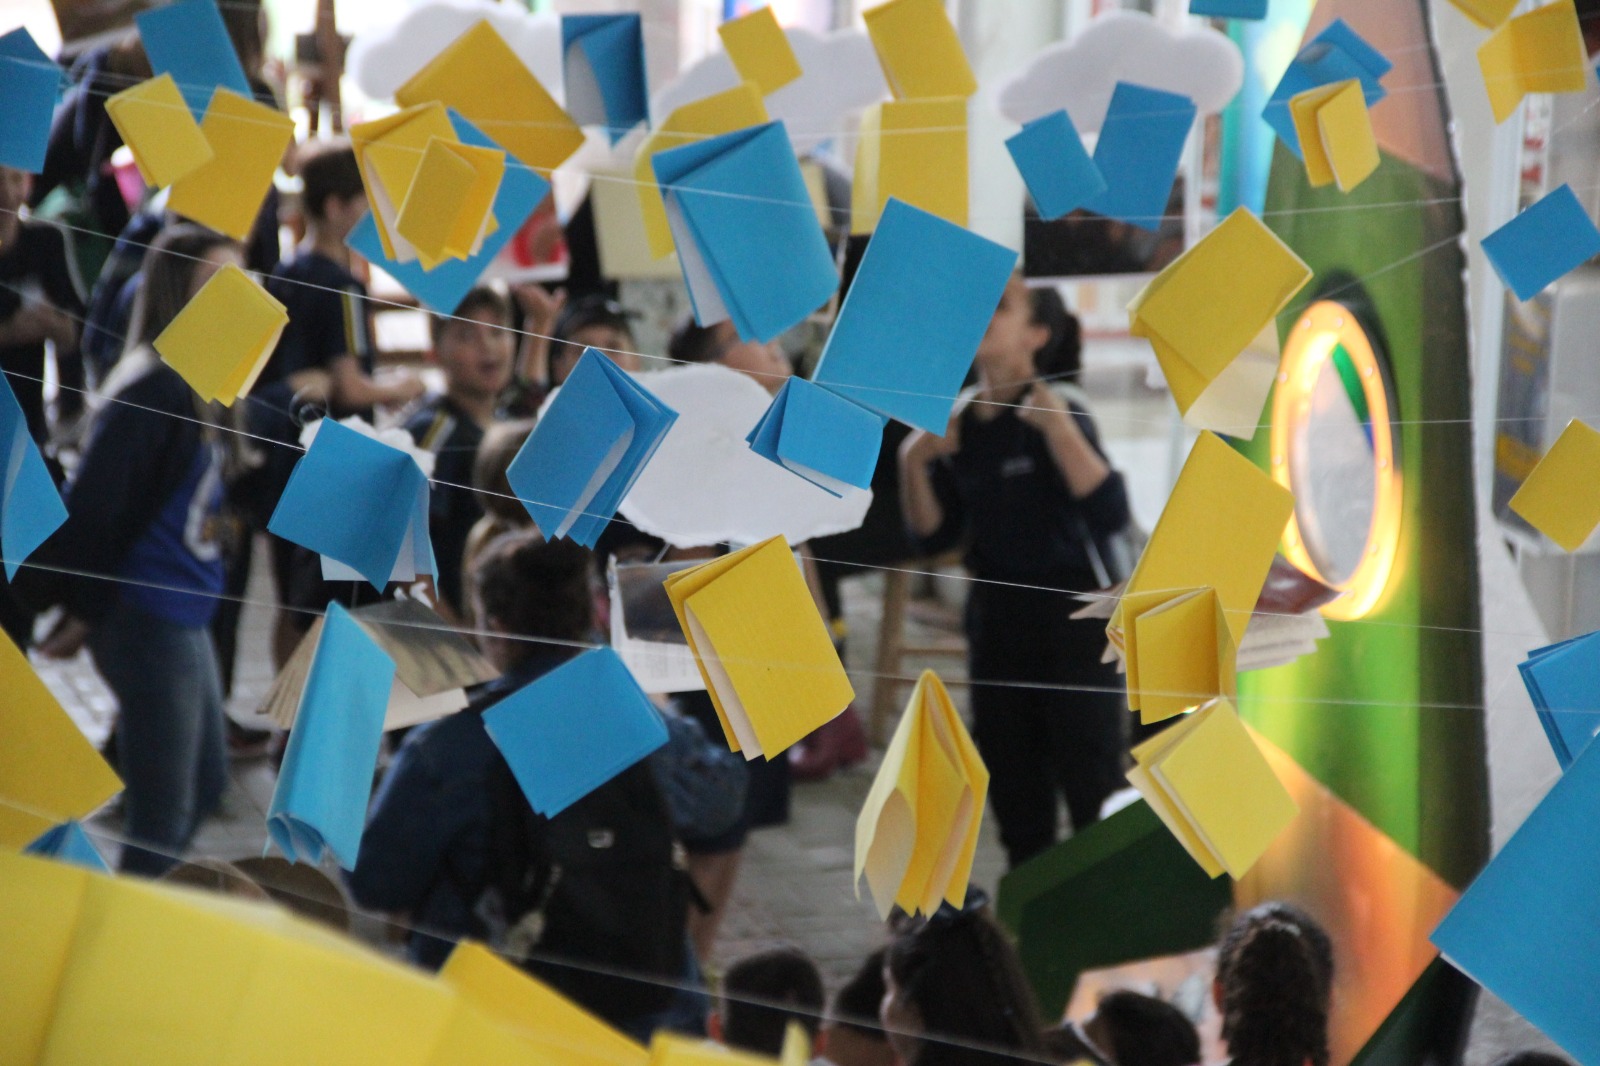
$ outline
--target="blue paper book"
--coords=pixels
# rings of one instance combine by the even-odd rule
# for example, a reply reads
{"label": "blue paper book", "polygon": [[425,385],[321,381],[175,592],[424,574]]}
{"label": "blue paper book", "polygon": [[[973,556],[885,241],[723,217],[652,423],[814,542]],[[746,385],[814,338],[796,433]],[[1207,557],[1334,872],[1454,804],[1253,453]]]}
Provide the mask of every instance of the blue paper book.
{"label": "blue paper book", "polygon": [[697,322],[705,326],[730,318],[742,339],[767,342],[804,319],[830,300],[840,283],[832,255],[783,123],[773,122],[658,153],[652,159]]}
{"label": "blue paper book", "polygon": [[68,513],[57,488],[29,431],[24,413],[4,375],[0,375],[0,446],[5,450],[0,455],[5,465],[0,470],[0,540],[7,580],[14,579],[17,569],[66,520]]}
{"label": "blue paper book", "polygon": [[1368,108],[1380,102],[1387,93],[1379,82],[1392,68],[1392,64],[1342,20],[1336,19],[1301,50],[1290,64],[1263,111],[1263,118],[1297,157],[1303,157],[1289,104],[1292,97],[1306,91],[1337,82],[1353,79],[1361,81]]}
{"label": "blue paper book", "polygon": [[34,173],[43,171],[50,129],[61,83],[61,69],[40,49],[26,28],[19,28],[0,36],[0,102],[0,165]]}
{"label": "blue paper book", "polygon": [[[551,184],[537,172],[508,156],[505,172],[491,209],[498,228],[483,239],[478,253],[465,259],[446,259],[429,271],[417,260],[403,263],[386,257],[375,220],[370,213],[362,218],[346,241],[348,246],[388,273],[431,311],[442,314],[453,313],[502,248],[509,243],[549,192]],[[462,143],[479,147],[503,148],[452,110],[449,117]]]}
{"label": "blue paper book", "polygon": [[676,420],[678,416],[598,350],[588,348],[542,415],[506,473],[511,487],[547,538],[566,536],[587,547],[592,547]]}
{"label": "blue paper book", "polygon": [[109,866],[77,820],[70,820],[48,830],[33,841],[24,849],[25,853],[51,858],[99,872],[108,874],[112,872]]}
{"label": "blue paper book", "polygon": [[1600,730],[1600,631],[1533,651],[1518,668],[1561,768],[1565,771]]}
{"label": "blue paper book", "polygon": [[1116,86],[1097,141],[1093,159],[1107,187],[1083,205],[1089,211],[1152,231],[1159,228],[1165,215],[1184,147],[1197,113],[1196,105],[1186,96],[1120,81]]}
{"label": "blue paper book", "polygon": [[953,405],[1017,260],[1017,252],[891,197],[869,244],[811,380],[888,418],[942,435],[946,431]]}
{"label": "blue paper book", "polygon": [[884,417],[828,389],[801,378],[789,378],[745,440],[757,454],[784,467],[837,497],[854,487],[870,489],[887,421]]}
{"label": "blue paper book", "polygon": [[142,13],[135,18],[154,76],[171,73],[197,122],[203,117],[217,87],[227,88],[248,99],[253,97],[252,89],[231,42],[216,2],[212,0],[180,0]]}
{"label": "blue paper book", "polygon": [[427,479],[411,455],[327,418],[323,420],[309,449],[296,466],[267,527],[269,531],[349,567],[381,591],[391,580],[409,580],[418,572],[432,572],[432,556],[428,538]]}
{"label": "blue paper book", "polygon": [[640,14],[564,15],[561,20],[564,86],[567,110],[579,124],[604,126],[613,146],[637,124],[649,122],[646,65]]}
{"label": "blue paper book", "polygon": [[1569,185],[1563,184],[1482,240],[1481,245],[1498,274],[1520,300],[1526,301],[1567,273],[1600,254],[1600,233]]}
{"label": "blue paper book", "polygon": [[501,753],[534,810],[549,817],[555,815],[666,743],[668,736],[664,722],[614,650],[603,647],[583,653],[527,685],[482,713],[484,727]]}
{"label": "blue paper book", "polygon": [[268,812],[268,830],[275,843],[292,862],[319,862],[329,852],[343,869],[355,868],[396,665],[341,605],[329,603]]}
{"label": "blue paper book", "polygon": [[1006,145],[1043,219],[1060,218],[1107,191],[1107,184],[1098,167],[1083,145],[1081,138],[1067,111],[1063,109],[1026,124],[1020,132],[1007,140]]}
{"label": "blue paper book", "polygon": [[1434,931],[1431,938],[1451,963],[1504,1001],[1581,1063],[1600,1063],[1600,1012],[1595,1011],[1595,994],[1600,985],[1600,826],[1600,745],[1591,745],[1568,769]]}
{"label": "blue paper book", "polygon": [[1260,20],[1265,18],[1268,8],[1268,0],[1190,0],[1189,11],[1191,15],[1209,17]]}

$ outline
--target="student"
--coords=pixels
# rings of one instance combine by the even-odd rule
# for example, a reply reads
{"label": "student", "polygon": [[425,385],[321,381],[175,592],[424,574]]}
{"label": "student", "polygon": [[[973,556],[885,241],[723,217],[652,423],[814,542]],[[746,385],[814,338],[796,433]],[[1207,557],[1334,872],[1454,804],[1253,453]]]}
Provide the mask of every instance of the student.
{"label": "student", "polygon": [[456,938],[474,937],[520,959],[543,979],[609,1021],[642,1036],[674,999],[672,984],[690,973],[685,926],[690,887],[672,838],[669,813],[647,760],[642,760],[549,819],[534,814],[482,723],[484,710],[568,660],[595,636],[590,552],[568,540],[545,542],[534,529],[507,534],[485,549],[471,578],[484,654],[504,673],[461,712],[416,728],[406,737],[375,798],[349,888],[361,906],[408,915],[410,959],[429,968],[441,965]]}
{"label": "student", "polygon": [[432,348],[428,356],[445,371],[446,393],[426,400],[407,419],[405,427],[419,447],[435,455],[430,499],[430,534],[436,563],[438,591],[447,617],[465,618],[462,594],[463,557],[470,532],[485,513],[480,494],[473,490],[473,471],[484,434],[497,419],[499,399],[511,378],[513,344],[509,330],[510,310],[506,299],[489,287],[472,288],[452,316],[433,316],[430,321]]}
{"label": "student", "polygon": [[156,877],[188,846],[200,821],[217,808],[225,785],[222,700],[214,649],[208,630],[223,584],[222,548],[217,539],[226,451],[232,435],[218,432],[221,408],[201,401],[186,382],[156,354],[150,345],[216,270],[242,262],[238,244],[190,223],[165,230],[148,252],[128,350],[107,383],[104,401],[93,417],[87,448],[66,495],[69,520],[45,546],[46,562],[75,574],[51,573],[47,598],[64,606],[64,618],[39,649],[50,657],[70,657],[87,641],[94,663],[119,702],[118,769],[124,781],[125,831],[130,840],[120,859],[121,870]]}
{"label": "student", "polygon": [[878,1019],[878,1011],[885,994],[884,967],[887,948],[879,948],[866,957],[856,973],[835,995],[822,1031],[826,1049],[825,1059],[836,1066],[896,1066],[895,1053]]}
{"label": "student", "polygon": [[826,1038],[820,1031],[824,1002],[822,978],[814,962],[796,947],[780,947],[748,955],[731,965],[723,977],[718,1006],[708,1019],[709,1038],[733,1049],[776,1058],[782,1051],[789,1022],[799,1023],[810,1041],[813,1058],[825,1054]]}
{"label": "student", "polygon": [[[1196,1066],[1201,1060],[1200,1038],[1195,1026],[1178,1008],[1163,1000],[1128,990],[1114,990],[1101,997],[1095,1013],[1081,1028],[1071,1025],[1046,1033],[1046,1045],[1059,1061],[1071,1063],[1080,1057],[1117,1066]],[[1082,1050],[1072,1049],[1074,1037]]]}
{"label": "student", "polygon": [[1105,644],[1102,622],[1073,620],[1077,592],[1097,589],[1089,541],[1124,528],[1130,515],[1123,479],[1107,462],[1088,413],[1039,379],[1038,356],[1055,348],[1062,333],[1077,348],[1077,326],[1053,289],[1029,290],[1019,277],[1013,277],[975,355],[979,386],[959,403],[943,437],[917,430],[901,448],[901,503],[912,534],[928,539],[953,526],[964,529],[966,566],[974,578],[966,613],[975,740],[992,775],[989,796],[1012,868],[1049,847],[1057,838],[1058,800],[1064,798],[1075,831],[1098,819],[1100,803],[1120,785],[1124,709],[1118,675],[1099,660]]}
{"label": "student", "polygon": [[631,325],[632,316],[615,301],[598,292],[583,296],[569,303],[564,288],[551,293],[537,285],[522,285],[514,291],[522,315],[523,345],[517,361],[518,373],[505,401],[508,410],[518,416],[534,416],[551,391],[563,384],[587,347],[597,348],[627,373],[638,373],[641,363]]}
{"label": "student", "polygon": [[776,341],[764,343],[741,340],[732,322],[725,320],[710,326],[700,326],[692,316],[683,322],[670,340],[668,355],[676,363],[715,363],[743,373],[775,395],[793,373],[793,365]]}
{"label": "student", "polygon": [[[469,575],[476,571],[478,559],[484,548],[504,534],[533,526],[531,515],[516,497],[508,478],[508,469],[531,433],[535,423],[531,418],[494,423],[485,433],[474,460],[471,481],[484,512],[469,532],[463,551],[462,574]],[[464,607],[469,617],[476,612],[476,606],[469,603]]]}
{"label": "student", "polygon": [[1285,902],[1266,902],[1246,912],[1234,921],[1219,945],[1213,998],[1222,1020],[1222,1036],[1230,1051],[1230,1066],[1329,1066],[1328,1024],[1334,969],[1332,943],[1323,928],[1301,909]]}
{"label": "student", "polygon": [[928,920],[906,923],[887,951],[884,973],[886,989],[879,1016],[902,1066],[1012,1066],[1018,1058],[1042,1060],[1041,1025],[1017,955],[997,925],[985,913],[980,899],[969,898],[966,909],[945,906]]}

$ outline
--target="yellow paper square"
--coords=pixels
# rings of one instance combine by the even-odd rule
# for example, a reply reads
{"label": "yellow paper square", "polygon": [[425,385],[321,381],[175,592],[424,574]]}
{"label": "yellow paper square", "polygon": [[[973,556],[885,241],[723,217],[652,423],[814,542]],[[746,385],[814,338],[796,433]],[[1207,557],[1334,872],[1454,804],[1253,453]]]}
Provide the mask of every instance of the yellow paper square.
{"label": "yellow paper square", "polygon": [[4,692],[4,709],[0,716],[0,825],[0,850],[19,850],[53,826],[67,820],[84,818],[122,789],[122,782],[101,755],[95,750],[35,672],[25,655],[4,634],[0,634],[0,692]]}
{"label": "yellow paper square", "polygon": [[970,97],[978,90],[977,81],[942,0],[891,0],[862,13],[887,83],[897,101],[943,97]]}
{"label": "yellow paper square", "polygon": [[755,83],[764,96],[800,78],[802,70],[791,45],[772,8],[768,6],[757,9],[741,17],[723,22],[717,29],[729,57],[742,80]]}
{"label": "yellow paper square", "polygon": [[1511,509],[1568,552],[1577,550],[1600,523],[1600,432],[1577,420],[1570,421],[1556,442],[1532,470],[1508,503]]}
{"label": "yellow paper square", "polygon": [[1450,0],[1455,7],[1481,27],[1485,29],[1494,29],[1506,20],[1517,5],[1518,0]]}
{"label": "yellow paper square", "polygon": [[674,573],[666,587],[729,734],[730,746],[746,755],[773,758],[842,711],[854,697],[853,689],[789,546],[781,535],[696,569]]}
{"label": "yellow paper square", "polygon": [[1163,721],[1219,697],[1233,698],[1236,693],[1236,650],[1214,591],[1208,588],[1183,594],[1132,618],[1137,640],[1138,679],[1141,721],[1147,725]]}
{"label": "yellow paper square", "polygon": [[205,399],[229,405],[250,390],[289,320],[285,307],[239,267],[229,264],[216,272],[154,341],[155,350]]}
{"label": "yellow paper square", "polygon": [[1352,79],[1305,92],[1290,99],[1290,108],[1304,156],[1309,182],[1314,188],[1336,183],[1341,191],[1349,192],[1372,174],[1381,162],[1361,83]]}
{"label": "yellow paper square", "polygon": [[661,191],[656,181],[652,163],[653,156],[660,151],[768,122],[768,117],[759,87],[748,80],[738,86],[677,108],[646,138],[635,157],[633,178],[635,182],[650,252],[657,259],[671,254],[675,248]]}
{"label": "yellow paper square", "polygon": [[481,20],[452,42],[395,93],[395,101],[404,108],[437,101],[456,111],[526,165],[547,177],[584,144],[584,134],[487,20]]}
{"label": "yellow paper square", "polygon": [[455,143],[458,139],[445,107],[437,102],[416,105],[381,119],[352,126],[349,132],[371,211],[386,255],[398,261],[409,262],[419,257],[419,252],[397,232],[398,217],[430,145],[436,142]]}
{"label": "yellow paper square", "polygon": [[241,241],[249,234],[294,133],[294,121],[284,113],[221,88],[216,90],[200,127],[213,153],[212,159],[171,184],[168,209]]}
{"label": "yellow paper square", "polygon": [[1586,88],[1587,53],[1573,0],[1557,0],[1504,22],[1479,48],[1478,59],[1496,122],[1502,122],[1513,113],[1527,94],[1535,92],[1583,92]]}
{"label": "yellow paper square", "polygon": [[430,268],[446,258],[464,259],[473,254],[480,241],[504,168],[504,153],[434,138],[429,141],[396,218],[395,231],[418,251],[425,267]]}
{"label": "yellow paper square", "polygon": [[0,1010],[0,1066],[35,1066],[45,1042],[59,991],[72,952],[90,873],[81,867],[40,858],[0,851],[0,958],[0,989],[3,993],[4,1010]]}
{"label": "yellow paper square", "polygon": [[1139,791],[1151,808],[1207,874],[1212,877],[1220,876],[1225,870],[1195,826],[1187,819],[1182,809],[1163,783],[1151,770],[1158,760],[1186,737],[1202,719],[1197,710],[1129,751],[1135,765],[1127,771],[1127,780]]}
{"label": "yellow paper square", "polygon": [[112,95],[106,102],[106,112],[133,155],[140,173],[149,185],[160,188],[170,185],[213,158],[213,151],[169,72]]}
{"label": "yellow paper square", "polygon": [[964,227],[967,223],[969,206],[967,100],[953,97],[882,103],[871,107],[863,115],[852,192],[852,233],[872,233],[890,196]]}

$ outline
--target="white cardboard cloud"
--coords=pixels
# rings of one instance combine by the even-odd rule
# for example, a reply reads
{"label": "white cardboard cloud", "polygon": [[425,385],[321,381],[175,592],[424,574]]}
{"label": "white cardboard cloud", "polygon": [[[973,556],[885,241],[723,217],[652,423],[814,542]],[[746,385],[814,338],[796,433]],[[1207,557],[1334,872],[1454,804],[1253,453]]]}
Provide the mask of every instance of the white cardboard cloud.
{"label": "white cardboard cloud", "polygon": [[544,86],[559,101],[562,96],[559,16],[549,14],[531,15],[517,5],[497,3],[492,0],[445,0],[417,6],[393,23],[355,36],[348,53],[347,68],[358,89],[374,100],[387,100],[416,72],[473,24],[486,17]]}
{"label": "white cardboard cloud", "polygon": [[[802,77],[765,97],[770,118],[783,120],[797,152],[803,154],[845,133],[846,116],[888,97],[889,91],[869,38],[861,31],[846,29],[824,36],[802,28],[789,28],[786,32],[803,72]],[[703,58],[658,91],[652,102],[652,114],[661,120],[678,107],[737,85],[740,79],[726,53],[720,50]]]}
{"label": "white cardboard cloud", "polygon": [[1223,33],[1197,22],[1174,30],[1160,23],[1147,13],[1117,10],[1095,18],[1074,39],[1053,45],[1040,52],[1020,73],[999,87],[998,108],[1003,117],[1024,124],[1065,107],[1080,132],[1096,132],[1101,126],[1117,81],[1123,81],[1185,95],[1195,102],[1201,115],[1218,113],[1242,87],[1244,64],[1239,48]]}

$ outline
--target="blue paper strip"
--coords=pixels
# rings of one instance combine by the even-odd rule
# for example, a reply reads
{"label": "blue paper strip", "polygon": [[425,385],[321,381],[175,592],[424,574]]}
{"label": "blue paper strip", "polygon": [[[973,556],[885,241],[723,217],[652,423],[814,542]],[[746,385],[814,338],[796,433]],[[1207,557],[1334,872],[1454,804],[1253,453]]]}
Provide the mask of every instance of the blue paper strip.
{"label": "blue paper strip", "polygon": [[[564,15],[561,20],[566,106],[580,124],[604,125],[613,146],[640,122],[648,123],[648,91],[641,17],[636,13],[589,15]],[[590,89],[585,79],[577,75],[573,53],[573,48],[580,48],[600,99],[587,99]]]}
{"label": "blue paper strip", "polygon": [[1591,220],[1570,186],[1563,184],[1482,240],[1481,245],[1498,274],[1520,300],[1528,300],[1565,274],[1600,254],[1600,231]]}
{"label": "blue paper strip", "polygon": [[1559,764],[1564,771],[1588,746],[1600,729],[1600,632],[1591,634],[1532,651],[1525,662],[1519,664],[1519,670]]}
{"label": "blue paper strip", "polygon": [[0,448],[0,459],[5,465],[0,470],[0,552],[3,556],[7,580],[14,579],[18,567],[66,521],[68,512],[38,448],[29,432],[25,416],[8,382],[0,374]]}
{"label": "blue paper strip", "polygon": [[789,378],[745,440],[758,455],[780,465],[836,497],[848,486],[870,489],[887,421],[884,417],[828,389],[801,378]]}
{"label": "blue paper strip", "polygon": [[1191,15],[1207,17],[1258,20],[1264,19],[1268,9],[1268,0],[1190,0],[1189,11]]}
{"label": "blue paper strip", "polygon": [[1104,192],[1082,205],[1089,211],[1151,231],[1158,229],[1164,219],[1187,137],[1197,114],[1196,105],[1186,96],[1119,81],[1100,131],[1093,159],[1107,187]]}
{"label": "blue paper strip", "polygon": [[35,173],[43,171],[53,115],[62,81],[62,71],[40,48],[26,29],[20,28],[0,36],[0,108],[0,165]]}
{"label": "blue paper strip", "polygon": [[1023,130],[1006,141],[1006,145],[1043,219],[1061,218],[1107,191],[1107,183],[1087,150],[1067,111],[1060,110],[1024,125]]}
{"label": "blue paper strip", "polygon": [[180,0],[136,15],[135,20],[154,74],[171,73],[197,122],[203,117],[215,90],[221,86],[249,99],[253,97],[251,86],[232,44],[216,3],[212,0]]}
{"label": "blue paper strip", "polygon": [[25,853],[51,858],[98,872],[108,874],[112,872],[109,866],[77,820],[70,820],[48,830],[33,841],[24,849]]}

